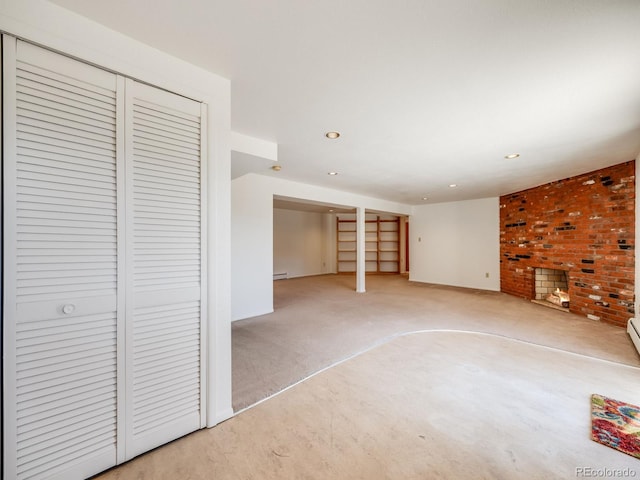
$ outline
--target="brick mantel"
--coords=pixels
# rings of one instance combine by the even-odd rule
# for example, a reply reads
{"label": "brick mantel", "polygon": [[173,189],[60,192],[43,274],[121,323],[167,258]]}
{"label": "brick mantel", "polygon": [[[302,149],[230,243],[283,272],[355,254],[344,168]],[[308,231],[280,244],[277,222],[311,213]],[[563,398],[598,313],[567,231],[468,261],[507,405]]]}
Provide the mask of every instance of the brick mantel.
{"label": "brick mantel", "polygon": [[570,311],[593,319],[625,327],[628,318],[634,315],[635,173],[635,161],[625,163],[500,197],[500,215],[501,291],[530,299],[534,298],[534,276],[536,267],[564,270],[568,272],[571,301]]}

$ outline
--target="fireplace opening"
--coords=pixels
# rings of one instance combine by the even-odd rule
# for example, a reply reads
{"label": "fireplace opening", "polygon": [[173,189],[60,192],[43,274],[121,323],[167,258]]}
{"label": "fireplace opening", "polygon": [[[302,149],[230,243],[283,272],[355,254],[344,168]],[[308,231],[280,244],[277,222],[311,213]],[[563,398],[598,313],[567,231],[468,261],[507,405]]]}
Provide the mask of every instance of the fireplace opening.
{"label": "fireplace opening", "polygon": [[568,288],[568,272],[563,270],[550,269],[544,268],[535,268],[535,297],[533,301],[536,303],[565,311],[569,311],[570,299]]}

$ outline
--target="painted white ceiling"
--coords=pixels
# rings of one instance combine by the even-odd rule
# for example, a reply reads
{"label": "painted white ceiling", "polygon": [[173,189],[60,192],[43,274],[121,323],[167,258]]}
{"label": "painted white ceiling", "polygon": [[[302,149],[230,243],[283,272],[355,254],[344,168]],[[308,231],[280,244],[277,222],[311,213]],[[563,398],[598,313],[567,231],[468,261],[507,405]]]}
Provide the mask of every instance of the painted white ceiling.
{"label": "painted white ceiling", "polygon": [[[279,144],[280,173],[269,170],[271,162],[244,156],[233,156],[235,175],[250,171],[411,204],[416,204],[498,196],[636,158],[640,150],[640,1],[634,0],[325,0],[321,1],[269,0],[54,0],[58,4],[152,46],[232,80],[232,130]],[[339,140],[327,140],[323,134],[331,129],[343,133]],[[520,153],[518,160],[504,160],[505,154]],[[326,173],[332,169],[340,173],[333,178]]]}

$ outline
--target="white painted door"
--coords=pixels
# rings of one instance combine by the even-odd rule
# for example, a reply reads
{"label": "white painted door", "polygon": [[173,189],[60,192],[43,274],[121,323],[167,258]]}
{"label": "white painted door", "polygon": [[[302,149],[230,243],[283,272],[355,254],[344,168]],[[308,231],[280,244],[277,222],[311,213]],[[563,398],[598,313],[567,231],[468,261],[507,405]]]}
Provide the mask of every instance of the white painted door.
{"label": "white painted door", "polygon": [[127,320],[126,411],[126,455],[127,459],[204,426],[204,373],[201,368],[202,343],[205,312],[203,289],[203,239],[202,208],[204,200],[202,192],[202,104],[127,79],[126,89],[127,147],[126,188],[127,194],[127,283],[129,287],[126,303]]}
{"label": "white painted door", "polygon": [[116,145],[116,76],[8,37],[3,39],[4,99],[4,299],[4,373],[5,377],[4,418],[4,470],[6,479],[82,478],[116,464],[117,413],[116,386],[117,379],[118,255]]}
{"label": "white painted door", "polygon": [[159,90],[5,36],[3,40],[3,190],[4,212],[3,318],[4,380],[4,476],[13,479],[82,479],[204,426],[204,311],[204,244],[203,148],[204,106],[196,102]]}

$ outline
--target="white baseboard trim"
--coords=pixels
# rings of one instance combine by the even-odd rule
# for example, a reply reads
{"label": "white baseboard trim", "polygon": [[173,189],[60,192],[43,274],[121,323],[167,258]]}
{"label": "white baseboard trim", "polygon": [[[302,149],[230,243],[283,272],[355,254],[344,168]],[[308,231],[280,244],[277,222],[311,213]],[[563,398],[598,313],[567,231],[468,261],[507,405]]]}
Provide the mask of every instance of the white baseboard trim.
{"label": "white baseboard trim", "polygon": [[630,318],[627,327],[627,331],[638,353],[640,353],[640,321],[634,318]]}

